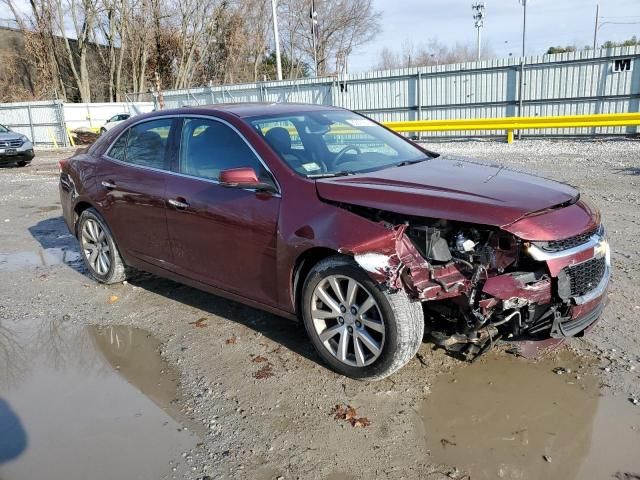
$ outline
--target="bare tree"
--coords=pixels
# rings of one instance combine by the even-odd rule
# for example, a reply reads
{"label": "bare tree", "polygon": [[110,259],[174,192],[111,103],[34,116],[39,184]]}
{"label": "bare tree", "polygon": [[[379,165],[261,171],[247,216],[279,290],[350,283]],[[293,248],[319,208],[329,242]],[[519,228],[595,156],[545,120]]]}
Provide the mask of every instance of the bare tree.
{"label": "bare tree", "polygon": [[[405,41],[398,52],[386,47],[380,51],[376,68],[384,70],[391,69],[467,62],[476,60],[476,50],[472,45],[462,44],[458,43],[451,47],[441,43],[436,39],[431,39],[428,43],[417,46],[410,41]],[[491,58],[493,54],[489,46],[485,46],[482,58]]]}
{"label": "bare tree", "polygon": [[299,49],[309,63],[313,63],[314,53],[317,58],[317,75],[324,75],[332,71],[332,64],[337,61],[338,57],[348,55],[356,48],[372,40],[380,30],[381,13],[376,11],[373,7],[373,0],[316,0],[317,25],[315,31],[316,35],[315,52],[311,26],[310,12],[308,2],[296,2],[289,0],[288,5],[288,20],[285,40],[293,43],[287,46],[292,53],[292,58],[296,58],[295,51]]}
{"label": "bare tree", "polygon": [[[35,73],[31,96],[54,97],[86,102],[106,99],[112,101],[122,100],[125,92],[136,94],[146,92],[158,81],[162,88],[188,88],[198,85],[252,81],[273,77],[275,68],[270,0],[29,0],[30,11],[25,15],[16,7],[19,0],[0,0],[0,4],[7,4],[22,32],[31,68]],[[293,0],[279,0],[278,18],[281,25],[282,61],[286,78],[297,78],[308,75],[316,52],[318,60],[317,75],[336,71],[353,49],[372,39],[379,29],[380,15],[373,9],[372,0],[316,0],[318,19],[316,47],[314,51],[309,12],[310,3]],[[24,97],[28,94],[13,89],[8,98]]]}

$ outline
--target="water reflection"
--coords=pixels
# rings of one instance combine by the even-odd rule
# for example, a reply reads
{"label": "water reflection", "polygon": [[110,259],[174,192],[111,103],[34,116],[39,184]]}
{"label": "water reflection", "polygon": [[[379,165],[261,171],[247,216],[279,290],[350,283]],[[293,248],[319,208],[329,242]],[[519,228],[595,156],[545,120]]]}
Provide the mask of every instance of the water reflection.
{"label": "water reflection", "polygon": [[179,394],[178,388],[179,372],[164,361],[159,352],[162,344],[146,331],[141,329],[129,326],[89,326],[88,331],[94,347],[102,354],[107,362],[132,385],[170,415],[177,421],[186,425],[196,432],[204,434],[200,425],[195,424],[175,407]]}
{"label": "water reflection", "polygon": [[193,448],[199,439],[196,435],[182,428],[181,415],[173,401],[177,395],[177,374],[164,363],[159,352],[159,342],[146,331],[125,326],[100,327],[79,325],[67,317],[45,321],[13,321],[0,316],[0,407],[0,457],[6,461],[0,467],[0,479],[7,480],[27,478],[69,479],[158,478],[167,475],[168,461],[177,459],[183,451]]}
{"label": "water reflection", "polygon": [[[626,406],[624,400],[600,396],[597,378],[587,372],[589,366],[565,350],[559,358],[536,362],[497,355],[493,355],[474,365],[437,379],[421,410],[427,447],[435,461],[456,466],[468,470],[473,478],[556,478],[569,479],[610,478],[621,470],[640,472],[637,446],[640,442],[640,413]],[[571,372],[558,375],[551,371],[560,365]]]}

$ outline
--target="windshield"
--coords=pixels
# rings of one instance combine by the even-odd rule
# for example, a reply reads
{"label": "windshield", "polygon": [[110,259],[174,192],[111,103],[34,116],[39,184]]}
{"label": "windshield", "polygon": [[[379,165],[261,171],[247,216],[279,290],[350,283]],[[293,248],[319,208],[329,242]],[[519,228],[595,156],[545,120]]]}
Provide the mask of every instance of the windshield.
{"label": "windshield", "polygon": [[351,111],[324,111],[308,112],[292,115],[263,117],[251,119],[251,123],[265,138],[270,145],[291,168],[300,174],[311,178],[341,175],[378,170],[396,165],[401,165],[423,161],[433,156],[399,137],[368,119]]}
{"label": "windshield", "polygon": [[5,133],[9,132],[9,129],[6,127],[0,124],[0,133]]}

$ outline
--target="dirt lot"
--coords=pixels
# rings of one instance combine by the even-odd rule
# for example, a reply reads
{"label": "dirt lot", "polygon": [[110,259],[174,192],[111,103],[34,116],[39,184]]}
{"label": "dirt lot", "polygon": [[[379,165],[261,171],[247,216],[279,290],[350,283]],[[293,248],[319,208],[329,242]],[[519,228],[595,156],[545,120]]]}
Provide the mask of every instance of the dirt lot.
{"label": "dirt lot", "polygon": [[[66,479],[245,478],[249,479],[470,478],[640,478],[640,404],[640,339],[639,258],[640,210],[640,141],[524,141],[509,145],[493,142],[453,142],[428,144],[434,150],[454,155],[474,157],[571,183],[601,207],[612,247],[614,269],[609,308],[589,337],[572,340],[545,359],[529,360],[512,357],[499,348],[472,365],[459,363],[425,343],[417,357],[398,374],[378,383],[362,383],[341,377],[320,364],[301,328],[290,321],[143,273],[122,285],[100,286],[88,278],[79,259],[77,245],[61,220],[57,188],[57,162],[66,152],[40,152],[29,168],[0,170],[0,479],[9,480],[30,478]],[[3,458],[2,437],[13,439],[14,454]],[[6,426],[9,411],[17,421]]]}

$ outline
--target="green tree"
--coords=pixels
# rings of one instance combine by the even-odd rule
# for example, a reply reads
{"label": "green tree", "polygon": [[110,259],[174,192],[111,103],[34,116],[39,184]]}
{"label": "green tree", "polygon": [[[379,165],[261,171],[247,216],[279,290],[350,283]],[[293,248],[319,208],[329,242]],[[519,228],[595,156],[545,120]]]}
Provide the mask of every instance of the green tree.
{"label": "green tree", "polygon": [[623,47],[640,45],[640,39],[639,39],[634,35],[629,39],[619,42],[607,41],[602,44],[602,48],[608,48]]}
{"label": "green tree", "polygon": [[547,50],[546,54],[557,54],[571,52],[575,52],[577,51],[577,47],[573,46],[568,46],[564,47],[560,46],[552,46]]}
{"label": "green tree", "polygon": [[[311,69],[308,63],[302,61],[294,62],[285,54],[281,55],[282,70],[286,78],[290,72],[298,72],[297,76],[290,76],[289,78],[309,77],[311,73]],[[276,65],[276,56],[275,52],[270,52],[265,58],[259,69],[260,75],[259,81],[264,77],[268,80],[275,80],[277,76],[276,73],[277,68]]]}

